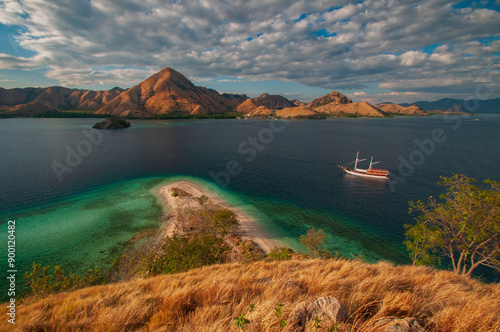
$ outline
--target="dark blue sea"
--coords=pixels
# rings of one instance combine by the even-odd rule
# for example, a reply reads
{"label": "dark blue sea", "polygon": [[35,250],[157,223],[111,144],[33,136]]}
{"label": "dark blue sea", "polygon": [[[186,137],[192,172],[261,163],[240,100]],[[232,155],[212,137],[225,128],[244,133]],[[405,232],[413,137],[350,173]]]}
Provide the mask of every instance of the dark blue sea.
{"label": "dark blue sea", "polygon": [[[91,268],[107,269],[129,238],[142,229],[157,226],[163,211],[153,192],[165,182],[187,178],[210,187],[260,220],[267,230],[297,250],[303,250],[297,239],[311,226],[324,229],[329,235],[327,248],[347,257],[362,257],[367,261],[389,260],[395,263],[409,263],[409,257],[404,246],[404,224],[414,223],[413,216],[408,214],[408,201],[440,196],[444,189],[436,184],[440,177],[460,173],[482,181],[486,179],[500,180],[500,115],[444,116],[313,120],[301,121],[259,120],[166,120],[162,121],[132,120],[132,128],[110,131],[98,131],[90,128],[98,119],[0,119],[0,247],[2,262],[7,262],[7,220],[16,220],[16,264],[20,284],[23,273],[35,261],[44,265],[61,265],[65,270],[83,273]],[[362,158],[374,157],[378,168],[390,169],[391,181],[362,179],[345,174],[337,165],[352,166],[358,150]],[[490,280],[498,280],[498,276],[484,272]],[[368,166],[368,162],[361,162],[360,167]]]}

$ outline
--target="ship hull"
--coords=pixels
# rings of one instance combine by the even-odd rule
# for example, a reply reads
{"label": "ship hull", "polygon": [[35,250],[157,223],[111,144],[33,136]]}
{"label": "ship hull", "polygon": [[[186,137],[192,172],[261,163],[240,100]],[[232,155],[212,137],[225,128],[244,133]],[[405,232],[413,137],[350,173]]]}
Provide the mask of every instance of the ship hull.
{"label": "ship hull", "polygon": [[368,174],[365,172],[356,171],[339,165],[339,168],[343,169],[345,172],[351,175],[357,176],[374,179],[387,180],[389,179],[387,175],[380,175]]}

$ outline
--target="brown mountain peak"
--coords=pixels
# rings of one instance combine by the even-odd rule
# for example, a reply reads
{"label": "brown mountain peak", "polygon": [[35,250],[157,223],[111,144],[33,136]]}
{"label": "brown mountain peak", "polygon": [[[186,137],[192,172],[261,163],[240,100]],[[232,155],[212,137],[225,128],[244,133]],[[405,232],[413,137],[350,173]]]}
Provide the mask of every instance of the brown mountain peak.
{"label": "brown mountain peak", "polygon": [[254,99],[263,105],[269,108],[274,109],[281,109],[291,107],[295,107],[295,104],[294,104],[286,98],[280,95],[270,95],[266,93],[264,93],[259,96],[255,98]]}
{"label": "brown mountain peak", "polygon": [[176,113],[198,114],[219,113],[223,113],[233,108],[236,102],[220,95],[217,91],[194,85],[190,80],[180,73],[169,67],[167,67],[151,76],[142,82],[124,92],[97,111],[97,113],[118,115],[123,116],[150,116],[155,114]]}
{"label": "brown mountain peak", "polygon": [[328,104],[331,103],[343,104],[347,104],[352,103],[352,102],[353,101],[344,95],[336,91],[332,91],[332,92],[326,95],[319,98],[317,98],[311,102],[310,107],[315,107]]}
{"label": "brown mountain peak", "polygon": [[159,72],[154,74],[136,86],[140,86],[142,91],[147,93],[165,90],[171,88],[175,86],[181,88],[182,90],[186,90],[195,86],[184,76],[180,73],[169,67],[166,67]]}
{"label": "brown mountain peak", "polygon": [[181,75],[180,73],[172,68],[167,66],[157,73],[158,74],[163,75],[167,73]]}
{"label": "brown mountain peak", "polygon": [[175,81],[180,80],[185,81],[189,81],[185,76],[173,69],[169,67],[165,67],[164,69],[152,76],[157,76],[159,81],[162,80],[168,80]]}
{"label": "brown mountain peak", "polygon": [[247,114],[259,108],[260,107],[264,106],[263,104],[258,101],[254,99],[248,99],[246,100],[237,106],[236,111],[237,112]]}

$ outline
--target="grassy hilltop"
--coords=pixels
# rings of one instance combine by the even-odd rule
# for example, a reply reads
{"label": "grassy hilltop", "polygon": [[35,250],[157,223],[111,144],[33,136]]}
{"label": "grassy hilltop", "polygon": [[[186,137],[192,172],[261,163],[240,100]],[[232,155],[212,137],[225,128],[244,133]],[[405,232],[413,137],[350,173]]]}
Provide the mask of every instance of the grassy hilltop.
{"label": "grassy hilltop", "polygon": [[[350,316],[347,321],[328,325],[311,319],[305,327],[306,331],[385,331],[387,319],[413,317],[428,331],[498,331],[500,325],[500,284],[486,285],[467,277],[459,276],[451,272],[435,270],[427,267],[395,266],[386,262],[371,265],[358,260],[331,259],[327,260],[311,259],[301,260],[295,259],[286,261],[261,261],[247,265],[235,263],[210,266],[171,275],[164,275],[121,283],[85,288],[69,293],[58,293],[37,301],[29,301],[18,307],[16,328],[21,331],[65,330],[86,331],[239,331],[234,319],[242,314],[248,322],[245,328],[249,331],[280,331],[280,322],[285,319],[284,331],[305,330],[301,325],[293,329],[290,314],[299,302],[326,296],[334,296],[347,307]],[[278,302],[283,305],[281,318],[277,318],[276,306]],[[11,327],[3,320],[2,331]]]}

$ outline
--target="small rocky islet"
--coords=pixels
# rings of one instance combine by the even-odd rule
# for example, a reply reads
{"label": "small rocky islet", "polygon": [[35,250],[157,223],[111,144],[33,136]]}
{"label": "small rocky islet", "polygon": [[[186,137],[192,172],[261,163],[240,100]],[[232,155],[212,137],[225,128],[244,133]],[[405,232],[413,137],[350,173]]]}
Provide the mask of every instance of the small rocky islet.
{"label": "small rocky islet", "polygon": [[97,123],[92,127],[95,129],[119,129],[131,127],[131,123],[123,119],[117,118],[107,118],[102,121]]}

